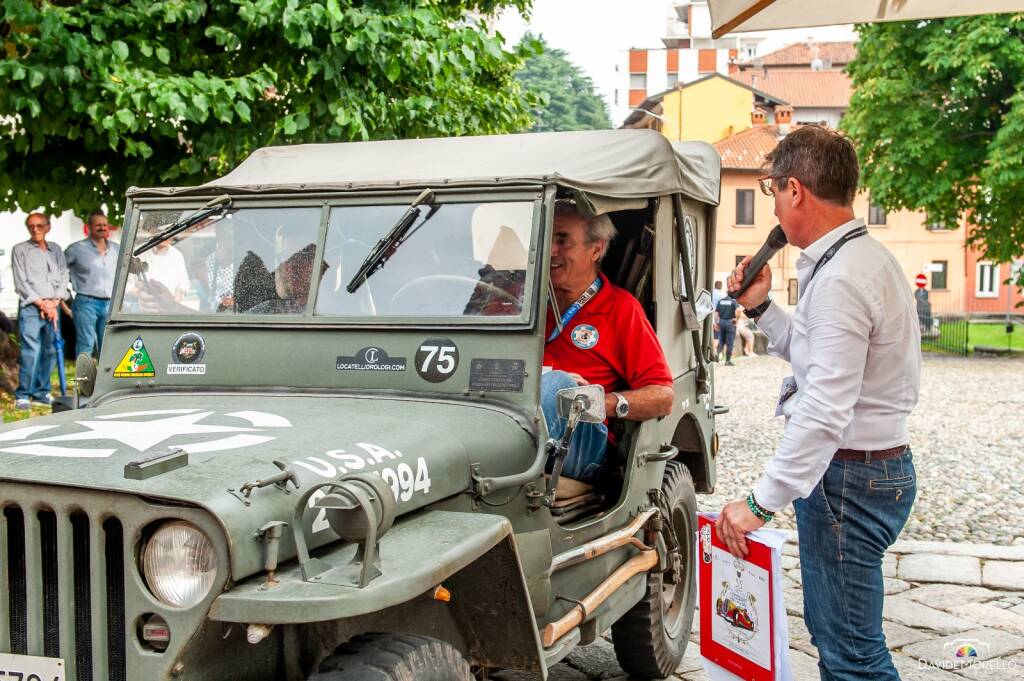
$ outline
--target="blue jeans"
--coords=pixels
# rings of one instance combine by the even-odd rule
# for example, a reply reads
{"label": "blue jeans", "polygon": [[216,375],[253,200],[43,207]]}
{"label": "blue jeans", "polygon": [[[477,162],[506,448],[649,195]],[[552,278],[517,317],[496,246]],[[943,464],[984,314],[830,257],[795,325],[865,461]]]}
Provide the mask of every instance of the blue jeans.
{"label": "blue jeans", "polygon": [[31,398],[42,399],[49,394],[51,389],[50,376],[54,366],[55,350],[54,345],[55,333],[52,321],[43,320],[38,307],[33,304],[21,305],[18,313],[20,350],[19,384],[15,392],[16,399],[27,399]]}
{"label": "blue jeans", "polygon": [[84,353],[98,355],[102,343],[105,324],[109,310],[110,300],[80,294],[75,297],[72,308],[76,337],[75,356]]}
{"label": "blue jeans", "polygon": [[882,632],[883,580],[881,565],[884,552],[896,539],[908,518],[916,493],[916,475],[910,448],[900,457],[866,463],[859,461],[832,461],[821,481],[807,498],[794,500],[798,529],[805,621],[819,654],[819,670],[822,681],[898,681],[900,677],[894,667]]}
{"label": "blue jeans", "polygon": [[727,360],[731,360],[736,333],[736,328],[734,320],[719,320],[719,353],[724,348]]}
{"label": "blue jeans", "polygon": [[[606,424],[586,423],[581,422],[575,429],[562,470],[562,475],[583,482],[592,483],[600,477],[604,468],[603,464],[607,446],[608,430]],[[550,437],[560,439],[564,433],[567,422],[565,418],[559,417],[557,410],[557,392],[563,389],[577,387],[577,383],[568,373],[561,371],[550,371],[541,377],[541,404]]]}

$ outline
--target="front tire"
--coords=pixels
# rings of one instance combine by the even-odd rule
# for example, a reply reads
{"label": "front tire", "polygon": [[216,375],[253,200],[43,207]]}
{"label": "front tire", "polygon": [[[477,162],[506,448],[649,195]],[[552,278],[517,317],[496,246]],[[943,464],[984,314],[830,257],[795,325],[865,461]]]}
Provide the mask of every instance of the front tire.
{"label": "front tire", "polygon": [[309,677],[309,681],[473,681],[468,662],[454,647],[443,641],[419,635],[377,634],[365,634],[356,637],[337,648],[334,654],[324,659],[319,666],[319,672]]}
{"label": "front tire", "polygon": [[664,518],[669,521],[679,548],[681,573],[675,585],[667,582],[665,573],[648,572],[645,596],[612,626],[612,637],[617,660],[624,671],[641,678],[662,679],[673,673],[681,662],[687,646],[693,618],[696,599],[696,590],[693,575],[697,505],[692,477],[684,464],[673,461],[667,462],[661,490],[663,494],[658,504]]}

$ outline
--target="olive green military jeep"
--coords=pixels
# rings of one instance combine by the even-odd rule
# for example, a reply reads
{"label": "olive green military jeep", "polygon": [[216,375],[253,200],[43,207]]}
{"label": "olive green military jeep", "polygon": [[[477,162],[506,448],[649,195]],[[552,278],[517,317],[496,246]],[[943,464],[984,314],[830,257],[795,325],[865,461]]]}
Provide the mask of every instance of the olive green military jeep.
{"label": "olive green military jeep", "polygon": [[[78,358],[79,408],[0,428],[0,677],[27,681],[199,679],[375,679],[462,680],[508,668],[540,672],[610,628],[620,665],[639,677],[660,678],[675,670],[687,644],[694,608],[693,552],[696,494],[714,489],[716,448],[709,311],[720,159],[707,144],[674,145],[649,130],[591,132],[295,146],[259,150],[227,176],[201,187],[131,189],[111,313],[100,358]],[[570,198],[581,212],[610,215],[618,230],[602,270],[640,300],[664,348],[675,381],[673,414],[646,422],[610,422],[615,436],[606,483],[575,498],[557,498],[555,484],[566,441],[550,442],[539,404],[547,316],[554,303],[548,276],[553,206]],[[599,386],[560,392],[560,408],[572,424],[606,418]]]}

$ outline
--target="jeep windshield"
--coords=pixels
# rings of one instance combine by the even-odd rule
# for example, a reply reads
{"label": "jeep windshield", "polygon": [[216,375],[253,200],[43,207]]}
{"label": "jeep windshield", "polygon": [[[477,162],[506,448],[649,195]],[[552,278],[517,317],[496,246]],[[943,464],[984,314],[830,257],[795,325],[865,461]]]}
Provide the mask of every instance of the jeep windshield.
{"label": "jeep windshield", "polygon": [[[421,231],[422,216],[411,227],[403,247],[394,253],[388,265],[350,294],[345,286],[375,245],[401,217],[409,203],[282,207],[237,206],[196,224],[129,261],[120,307],[120,313],[151,316],[278,316],[447,318],[498,317],[520,321],[529,289],[529,253],[534,240],[534,201],[494,201],[490,202],[445,202]],[[140,211],[132,251],[167,226],[193,213],[195,209],[153,209],[143,206]],[[327,233],[320,227],[327,211]]]}

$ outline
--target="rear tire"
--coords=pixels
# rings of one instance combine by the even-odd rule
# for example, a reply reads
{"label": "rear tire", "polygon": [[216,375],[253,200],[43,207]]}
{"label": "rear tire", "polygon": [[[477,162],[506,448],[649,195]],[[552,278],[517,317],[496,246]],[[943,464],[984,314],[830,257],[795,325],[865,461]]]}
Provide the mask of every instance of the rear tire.
{"label": "rear tire", "polygon": [[[666,583],[664,574],[654,572],[648,573],[645,596],[612,626],[612,637],[617,660],[624,671],[641,678],[662,679],[675,672],[685,653],[692,624],[696,598],[696,591],[693,575],[697,504],[692,477],[684,464],[673,461],[667,462],[661,490],[665,494],[658,504],[664,518],[670,520],[680,551],[682,578],[675,584]],[[662,507],[666,500],[669,508]]]}
{"label": "rear tire", "polygon": [[419,635],[377,634],[366,634],[355,637],[337,648],[334,654],[324,659],[319,666],[319,672],[309,677],[309,681],[473,681],[468,662],[454,647],[443,641]]}

